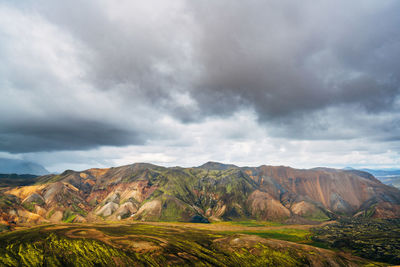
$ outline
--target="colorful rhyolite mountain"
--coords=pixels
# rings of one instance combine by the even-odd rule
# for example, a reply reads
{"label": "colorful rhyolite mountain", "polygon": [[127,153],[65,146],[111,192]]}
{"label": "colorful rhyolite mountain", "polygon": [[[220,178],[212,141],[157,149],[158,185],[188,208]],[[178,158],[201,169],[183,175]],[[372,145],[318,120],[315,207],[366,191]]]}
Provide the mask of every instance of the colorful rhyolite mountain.
{"label": "colorful rhyolite mountain", "polygon": [[327,220],[345,216],[356,216],[380,218],[400,218],[400,190],[383,184],[368,173],[354,170],[342,170],[319,168],[306,170],[280,166],[240,167],[210,162],[198,167],[190,168],[173,167],[168,168],[142,163],[106,169],[91,169],[80,172],[68,170],[59,175],[49,175],[38,177],[33,185],[17,187],[7,187],[0,190],[0,220],[4,223],[81,222],[92,222],[106,220],[128,220],[204,222],[226,220],[272,220],[297,223]]}

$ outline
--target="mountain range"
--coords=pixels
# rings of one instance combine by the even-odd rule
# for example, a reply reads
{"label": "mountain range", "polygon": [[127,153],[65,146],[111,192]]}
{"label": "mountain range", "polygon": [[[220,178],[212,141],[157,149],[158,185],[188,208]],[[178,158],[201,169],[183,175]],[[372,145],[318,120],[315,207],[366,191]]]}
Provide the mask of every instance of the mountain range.
{"label": "mountain range", "polygon": [[26,186],[11,186],[0,188],[0,222],[7,224],[55,222],[90,222],[127,220],[203,222],[234,220],[269,220],[290,223],[310,223],[346,217],[400,218],[400,190],[382,183],[369,173],[356,170],[342,170],[325,168],[301,169],[279,166],[241,167],[214,162],[209,162],[200,166],[191,168],[173,167],[169,168],[145,163],[139,163],[118,167],[100,169],[96,168],[78,172],[69,170],[57,175],[51,174],[35,178],[34,184]]}
{"label": "mountain range", "polygon": [[400,188],[400,170],[398,169],[383,169],[379,170],[369,169],[362,169],[362,171],[364,171],[368,172],[372,174],[378,179],[385,184],[394,186],[395,187]]}
{"label": "mountain range", "polygon": [[49,174],[49,171],[47,170],[41,165],[40,164],[24,160],[12,159],[4,158],[0,158],[0,173],[5,174],[21,174],[42,175]]}

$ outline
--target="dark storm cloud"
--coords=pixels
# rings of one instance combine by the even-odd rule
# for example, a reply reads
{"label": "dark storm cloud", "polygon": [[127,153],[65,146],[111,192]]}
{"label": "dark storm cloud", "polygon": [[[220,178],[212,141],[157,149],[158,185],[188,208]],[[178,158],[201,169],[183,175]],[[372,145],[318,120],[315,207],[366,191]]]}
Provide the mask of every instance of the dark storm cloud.
{"label": "dark storm cloud", "polygon": [[306,113],[332,106],[346,104],[361,106],[370,113],[391,109],[400,89],[400,31],[399,2],[393,2],[382,7],[377,3],[356,1],[351,3],[339,1],[329,5],[325,0],[321,3],[282,1],[276,4],[269,1],[246,1],[246,4],[234,4],[218,2],[195,2],[193,9],[202,28],[202,34],[197,49],[197,58],[202,64],[202,74],[192,93],[206,112],[229,113],[237,108],[245,105],[254,107],[262,121],[280,119],[298,114]]}
{"label": "dark storm cloud", "polygon": [[139,2],[123,1],[68,1],[60,2],[43,0],[0,5],[3,10],[0,31],[0,54],[4,63],[0,68],[0,83],[4,105],[0,109],[3,115],[0,119],[0,150],[14,152],[88,149],[104,145],[121,146],[132,144],[143,144],[148,140],[158,139],[168,131],[174,132],[173,127],[159,122],[158,118],[169,116],[188,124],[216,117],[228,118],[243,110],[254,111],[260,124],[271,134],[291,139],[351,139],[361,135],[390,140],[399,136],[398,127],[388,133],[382,125],[389,125],[399,117],[400,63],[400,3],[396,1],[285,1],[154,1]]}
{"label": "dark storm cloud", "polygon": [[0,151],[7,151],[13,153],[23,153],[41,151],[70,150],[85,150],[97,147],[102,145],[121,146],[132,144],[142,144],[146,141],[143,136],[131,130],[121,129],[110,124],[100,122],[79,120],[75,119],[66,119],[58,121],[49,121],[45,122],[37,121],[31,121],[21,125],[10,126],[0,131]]}
{"label": "dark storm cloud", "polygon": [[[112,17],[95,2],[84,3],[77,12],[72,12],[80,1],[42,5],[39,9],[53,22],[67,29],[95,52],[91,64],[91,76],[97,88],[115,89],[117,85],[123,85],[124,92],[132,98],[142,96],[150,102],[161,104],[175,115],[190,121],[187,108],[178,107],[171,96],[171,92],[183,90],[188,91],[198,104],[201,113],[205,115],[230,115],[236,110],[246,107],[255,108],[261,120],[277,119],[297,113],[308,112],[343,103],[360,105],[369,111],[378,111],[390,108],[399,91],[400,64],[399,3],[393,2],[383,4],[359,1],[351,3],[340,1],[331,4],[327,2],[322,3],[286,1],[280,2],[251,0],[244,3],[225,1],[185,2],[185,9],[177,11],[167,7],[159,18],[144,17],[149,10],[141,6],[122,4],[131,11],[116,14],[120,16]],[[166,73],[157,68],[157,64],[165,64],[171,71]],[[183,50],[186,43],[192,52],[189,56]],[[193,68],[185,68],[186,61],[193,61]],[[146,12],[137,18],[131,14],[135,12]],[[191,76],[192,71],[197,71],[199,75]],[[199,120],[199,115],[190,117]],[[153,8],[157,13],[157,4]]]}

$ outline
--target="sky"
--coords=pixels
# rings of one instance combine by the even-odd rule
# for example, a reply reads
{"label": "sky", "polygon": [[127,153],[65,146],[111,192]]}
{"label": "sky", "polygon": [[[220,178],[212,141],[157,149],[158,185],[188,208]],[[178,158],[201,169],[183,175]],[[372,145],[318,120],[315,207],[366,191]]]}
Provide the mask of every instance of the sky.
{"label": "sky", "polygon": [[373,0],[298,1],[292,0],[205,1],[163,0],[132,1],[94,0],[77,1],[30,0],[14,1],[0,0],[0,157],[34,161],[54,172],[70,169],[81,170],[93,167],[119,166],[136,162],[149,162],[165,166],[196,166],[208,161],[231,163],[242,166],[283,165],[299,168],[326,167],[347,167],[400,168],[400,0],[379,1]]}

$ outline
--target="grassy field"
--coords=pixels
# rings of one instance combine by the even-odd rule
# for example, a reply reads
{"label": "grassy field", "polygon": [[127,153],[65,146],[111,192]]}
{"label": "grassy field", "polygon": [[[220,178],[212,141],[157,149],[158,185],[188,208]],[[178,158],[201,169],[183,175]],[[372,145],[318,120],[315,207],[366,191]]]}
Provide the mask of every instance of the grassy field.
{"label": "grassy field", "polygon": [[[133,223],[73,224],[46,225],[20,229],[15,231],[0,234],[0,266],[156,266],[310,266],[348,266],[352,264],[358,266],[385,266],[376,263],[349,255],[306,245],[310,240],[308,226],[291,226],[266,223],[246,222],[238,222],[207,224],[173,223],[153,222],[155,223]],[[298,243],[287,242],[283,240],[293,241]]]}
{"label": "grassy field", "polygon": [[281,229],[262,231],[244,231],[241,233],[255,235],[265,238],[269,238],[283,240],[299,243],[307,243],[311,240],[310,237],[311,233],[307,230],[300,229],[282,228]]}
{"label": "grassy field", "polygon": [[223,222],[219,222],[219,224],[226,225],[235,225],[253,227],[259,227],[276,226],[280,226],[284,225],[284,224],[277,222],[265,221],[261,221],[252,220],[248,221],[235,221]]}

